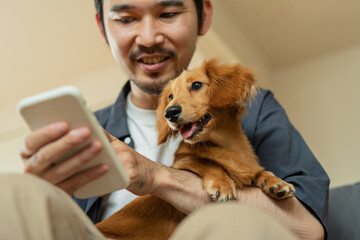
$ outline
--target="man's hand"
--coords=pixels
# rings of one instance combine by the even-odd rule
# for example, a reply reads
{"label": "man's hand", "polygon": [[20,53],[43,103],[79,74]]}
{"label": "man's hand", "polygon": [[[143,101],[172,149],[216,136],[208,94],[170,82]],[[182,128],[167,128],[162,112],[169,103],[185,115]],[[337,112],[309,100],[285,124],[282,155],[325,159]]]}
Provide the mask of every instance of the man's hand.
{"label": "man's hand", "polygon": [[88,128],[78,128],[71,131],[67,122],[58,122],[44,127],[30,133],[21,144],[20,150],[20,154],[24,164],[24,172],[33,174],[48,181],[61,188],[69,194],[72,195],[75,191],[91,181],[98,178],[106,173],[109,168],[105,165],[100,165],[93,167],[86,171],[79,173],[75,173],[83,166],[90,161],[101,151],[102,147],[100,142],[95,141],[78,153],[56,165],[54,163],[58,158],[85,141],[90,137],[91,134]]}
{"label": "man's hand", "polygon": [[137,195],[144,195],[153,193],[157,187],[157,183],[156,178],[157,174],[161,169],[166,167],[158,163],[152,161],[138,153],[133,149],[127,145],[111,135],[104,130],[112,146],[116,153],[119,160],[122,164],[124,168],[130,179],[130,183],[127,189],[131,192]]}

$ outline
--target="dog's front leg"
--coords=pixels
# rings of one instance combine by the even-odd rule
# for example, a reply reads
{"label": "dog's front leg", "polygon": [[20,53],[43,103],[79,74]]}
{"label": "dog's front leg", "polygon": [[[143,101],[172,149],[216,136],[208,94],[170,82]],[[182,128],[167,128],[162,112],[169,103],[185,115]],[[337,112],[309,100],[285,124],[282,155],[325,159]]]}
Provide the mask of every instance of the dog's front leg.
{"label": "dog's front leg", "polygon": [[284,181],[281,179],[275,176],[272,172],[264,170],[255,159],[255,155],[251,154],[246,155],[234,152],[220,148],[215,147],[212,149],[204,149],[198,152],[199,157],[204,158],[208,158],[222,166],[223,166],[235,182],[237,187],[256,186],[263,190],[267,194],[274,198],[278,199],[282,199],[290,197],[294,195],[295,189],[293,185]]}
{"label": "dog's front leg", "polygon": [[236,187],[234,181],[230,177],[223,167],[222,167],[217,164],[205,159],[200,159],[193,155],[189,155],[180,159],[176,159],[172,167],[177,169],[190,171],[196,174],[202,178],[203,187],[214,202],[215,201],[222,202],[236,199]]}

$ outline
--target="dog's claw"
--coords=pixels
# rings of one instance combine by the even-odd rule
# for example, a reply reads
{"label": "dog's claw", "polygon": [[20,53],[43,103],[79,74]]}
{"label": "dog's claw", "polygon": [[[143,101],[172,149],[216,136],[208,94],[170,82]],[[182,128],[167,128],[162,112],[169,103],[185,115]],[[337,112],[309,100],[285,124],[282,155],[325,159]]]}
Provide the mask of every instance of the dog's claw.
{"label": "dog's claw", "polygon": [[280,198],[285,196],[286,191],[284,190],[281,191],[277,193],[277,197],[281,197]]}
{"label": "dog's claw", "polygon": [[211,196],[213,201],[215,201],[217,197],[216,198],[215,194],[212,194]]}
{"label": "dog's claw", "polygon": [[220,202],[230,201],[237,198],[235,198],[236,194],[235,188],[235,184],[229,177],[229,186],[227,185],[214,184],[214,181],[210,181],[210,184],[205,183],[205,188],[212,200],[212,201],[217,202],[215,201]]}
{"label": "dog's claw", "polygon": [[283,199],[294,196],[295,190],[294,186],[291,184],[286,182],[279,178],[275,176],[271,173],[265,172],[263,176],[264,176],[265,179],[261,179],[259,182],[262,184],[258,185],[264,192],[268,194],[272,197],[276,199]]}

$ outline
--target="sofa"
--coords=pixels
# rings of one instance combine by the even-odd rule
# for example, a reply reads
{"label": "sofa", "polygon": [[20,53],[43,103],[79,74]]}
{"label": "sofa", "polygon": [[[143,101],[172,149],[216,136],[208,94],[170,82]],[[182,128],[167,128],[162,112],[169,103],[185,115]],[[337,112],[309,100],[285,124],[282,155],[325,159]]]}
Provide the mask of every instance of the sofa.
{"label": "sofa", "polygon": [[329,228],[328,235],[328,240],[360,240],[360,182],[357,183],[330,189],[329,198],[329,213],[328,224]]}

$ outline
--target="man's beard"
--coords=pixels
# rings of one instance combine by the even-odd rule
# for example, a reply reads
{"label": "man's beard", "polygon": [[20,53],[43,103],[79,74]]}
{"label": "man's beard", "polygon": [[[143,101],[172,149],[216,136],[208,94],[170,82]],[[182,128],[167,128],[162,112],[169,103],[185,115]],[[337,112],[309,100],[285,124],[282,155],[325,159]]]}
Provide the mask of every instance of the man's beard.
{"label": "man's beard", "polygon": [[[135,76],[131,76],[130,79],[138,88],[147,93],[153,95],[159,95],[164,87],[170,80],[175,78],[180,75],[180,72],[176,69],[174,69],[174,73],[172,77],[165,79],[158,79],[158,77],[159,73],[151,73],[150,76],[151,79],[154,79],[152,83],[147,84],[140,80],[135,78]],[[177,55],[176,52],[171,49],[167,48],[164,48],[159,45],[154,45],[156,46],[149,47],[139,46],[137,50],[133,52],[131,52],[129,57],[131,62],[134,63],[137,61],[137,58],[144,54],[153,54],[157,53],[162,54],[174,59],[177,59]]]}
{"label": "man's beard", "polygon": [[143,83],[146,82],[135,78],[136,77],[131,77],[130,80],[132,82],[142,91],[152,95],[160,95],[164,87],[170,80],[175,78],[180,75],[180,72],[176,70],[175,70],[173,76],[169,78],[165,79],[155,79],[158,77],[158,73],[152,73],[150,77],[154,79],[154,81],[150,83]]}

